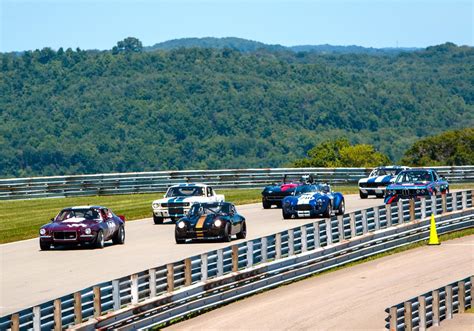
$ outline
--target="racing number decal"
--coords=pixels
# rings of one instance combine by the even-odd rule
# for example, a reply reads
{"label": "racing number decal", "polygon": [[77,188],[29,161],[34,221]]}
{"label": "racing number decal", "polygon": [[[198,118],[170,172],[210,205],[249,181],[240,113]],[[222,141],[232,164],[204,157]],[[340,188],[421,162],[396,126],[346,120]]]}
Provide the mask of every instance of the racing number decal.
{"label": "racing number decal", "polygon": [[114,221],[112,220],[108,221],[107,222],[107,226],[111,235],[113,233],[115,232],[116,225]]}

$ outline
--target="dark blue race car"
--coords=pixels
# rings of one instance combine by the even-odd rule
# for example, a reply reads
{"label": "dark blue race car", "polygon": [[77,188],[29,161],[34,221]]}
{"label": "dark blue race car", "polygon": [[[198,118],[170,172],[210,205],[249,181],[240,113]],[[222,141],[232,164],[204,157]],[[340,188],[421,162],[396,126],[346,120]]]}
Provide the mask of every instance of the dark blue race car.
{"label": "dark blue race car", "polygon": [[420,197],[432,196],[440,193],[444,194],[449,192],[449,184],[444,177],[439,176],[435,170],[431,169],[409,169],[401,172],[396,178],[393,184],[389,185],[386,190],[385,204],[389,204],[396,202],[400,199],[414,199]]}
{"label": "dark blue race car", "polygon": [[282,214],[284,219],[299,217],[315,217],[317,216],[330,217],[335,210],[335,215],[344,214],[345,210],[345,203],[343,195],[338,192],[332,192],[330,185],[326,184],[306,184],[297,187],[293,195],[284,198],[282,202]]}

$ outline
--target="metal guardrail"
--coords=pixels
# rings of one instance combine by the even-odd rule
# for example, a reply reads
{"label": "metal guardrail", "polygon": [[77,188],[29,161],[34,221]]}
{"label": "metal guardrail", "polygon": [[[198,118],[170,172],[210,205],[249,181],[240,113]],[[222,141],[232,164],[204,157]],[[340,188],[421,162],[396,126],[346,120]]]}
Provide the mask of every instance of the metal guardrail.
{"label": "metal guardrail", "polygon": [[385,320],[387,323],[385,327],[391,331],[416,330],[423,331],[432,326],[439,326],[441,321],[445,319],[452,319],[454,313],[464,313],[466,309],[473,307],[474,291],[474,275],[465,278],[442,287],[423,294],[419,296],[393,306],[385,310],[388,316]]}
{"label": "metal guardrail", "polygon": [[[205,170],[167,171],[105,174],[62,176],[0,179],[0,200],[81,196],[163,192],[172,184],[191,182],[200,182],[212,185],[218,188],[259,188],[274,182],[279,182],[285,174],[291,176],[300,176],[310,173],[315,174],[317,179],[321,181],[326,181],[332,184],[357,183],[360,178],[367,177],[372,169],[366,168],[269,168],[265,169],[239,169]],[[452,167],[431,167],[437,170],[439,174],[445,176],[451,183],[462,182],[474,182],[474,166],[454,166]]]}
{"label": "metal guardrail", "polygon": [[[400,201],[396,204],[384,205],[312,222],[302,226],[261,238],[190,257],[177,262],[143,271],[124,277],[92,286],[82,290],[0,318],[0,329],[32,329],[36,330],[68,327],[104,313],[118,310],[122,307],[165,295],[163,303],[167,302],[166,296],[180,289],[184,291],[191,285],[225,276],[235,271],[247,268],[273,260],[277,260],[337,243],[343,244],[346,240],[385,229],[390,229],[394,226],[411,222],[417,219],[422,219],[431,214],[440,215],[447,212],[460,211],[473,207],[473,191],[463,191],[414,201]],[[335,257],[339,254],[338,249],[334,248]]]}

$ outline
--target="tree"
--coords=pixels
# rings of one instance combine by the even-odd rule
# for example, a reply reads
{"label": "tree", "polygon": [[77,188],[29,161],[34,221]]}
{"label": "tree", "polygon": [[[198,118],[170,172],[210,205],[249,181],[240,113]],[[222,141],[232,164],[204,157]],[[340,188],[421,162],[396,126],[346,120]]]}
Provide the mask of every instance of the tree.
{"label": "tree", "polygon": [[438,135],[425,138],[417,141],[405,153],[402,162],[408,165],[415,166],[457,165],[470,165],[474,164],[474,128],[467,128],[462,130],[448,131]]}
{"label": "tree", "polygon": [[142,43],[139,39],[132,37],[128,37],[123,40],[118,42],[116,47],[115,45],[112,50],[113,54],[124,53],[136,52],[138,53],[142,52],[143,47]]}
{"label": "tree", "polygon": [[293,166],[300,167],[373,167],[389,163],[390,161],[386,155],[376,151],[372,145],[363,144],[351,145],[347,139],[343,138],[333,141],[325,141],[308,151],[308,158],[295,161]]}

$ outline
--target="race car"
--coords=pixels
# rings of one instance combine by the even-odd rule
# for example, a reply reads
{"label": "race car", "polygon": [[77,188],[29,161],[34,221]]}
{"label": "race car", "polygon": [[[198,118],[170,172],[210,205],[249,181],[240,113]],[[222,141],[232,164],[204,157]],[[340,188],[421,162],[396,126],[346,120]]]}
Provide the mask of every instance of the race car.
{"label": "race car", "polygon": [[153,218],[155,224],[162,224],[165,218],[171,218],[172,221],[175,221],[182,217],[184,217],[191,208],[194,203],[204,203],[223,202],[225,198],[224,195],[220,195],[216,194],[212,187],[204,184],[189,183],[191,184],[180,184],[169,187],[163,199],[156,200],[152,202]]}
{"label": "race car", "polygon": [[282,183],[277,184],[273,184],[265,187],[262,192],[262,205],[264,209],[270,209],[274,204],[277,208],[281,208],[281,204],[284,197],[292,195],[296,187],[304,184],[305,183],[313,183],[314,179],[312,175],[305,175],[301,177],[290,179],[285,173]]}
{"label": "race car", "polygon": [[39,231],[40,236],[39,241],[41,250],[49,250],[51,246],[82,245],[89,245],[98,248],[104,248],[105,241],[112,240],[114,244],[124,244],[125,240],[125,217],[121,215],[117,216],[108,208],[101,206],[76,206],[62,209],[57,216],[51,219],[51,223],[42,226]]}
{"label": "race car", "polygon": [[449,184],[445,178],[438,175],[436,171],[432,169],[410,169],[401,172],[396,178],[394,182],[387,187],[385,201],[386,204],[390,204],[396,202],[400,199],[415,199],[419,197],[435,195],[439,193],[444,194],[449,192]]}
{"label": "race car", "polygon": [[284,198],[282,204],[282,214],[284,219],[299,217],[317,217],[315,216],[331,217],[334,210],[337,216],[345,213],[345,203],[343,195],[338,192],[332,192],[330,185],[326,184],[306,184],[297,187],[293,195]]}
{"label": "race car", "polygon": [[359,189],[360,199],[366,199],[370,195],[374,195],[378,198],[383,198],[385,195],[385,190],[388,185],[393,182],[397,175],[402,171],[408,169],[408,167],[402,166],[384,166],[373,169],[368,178],[361,178],[358,183]]}
{"label": "race car", "polygon": [[175,226],[175,239],[177,244],[182,244],[188,239],[219,239],[225,242],[231,241],[231,236],[236,235],[237,239],[245,239],[247,230],[245,219],[242,215],[238,214],[234,205],[228,202],[219,202],[215,203],[194,203],[187,216],[180,219]]}

